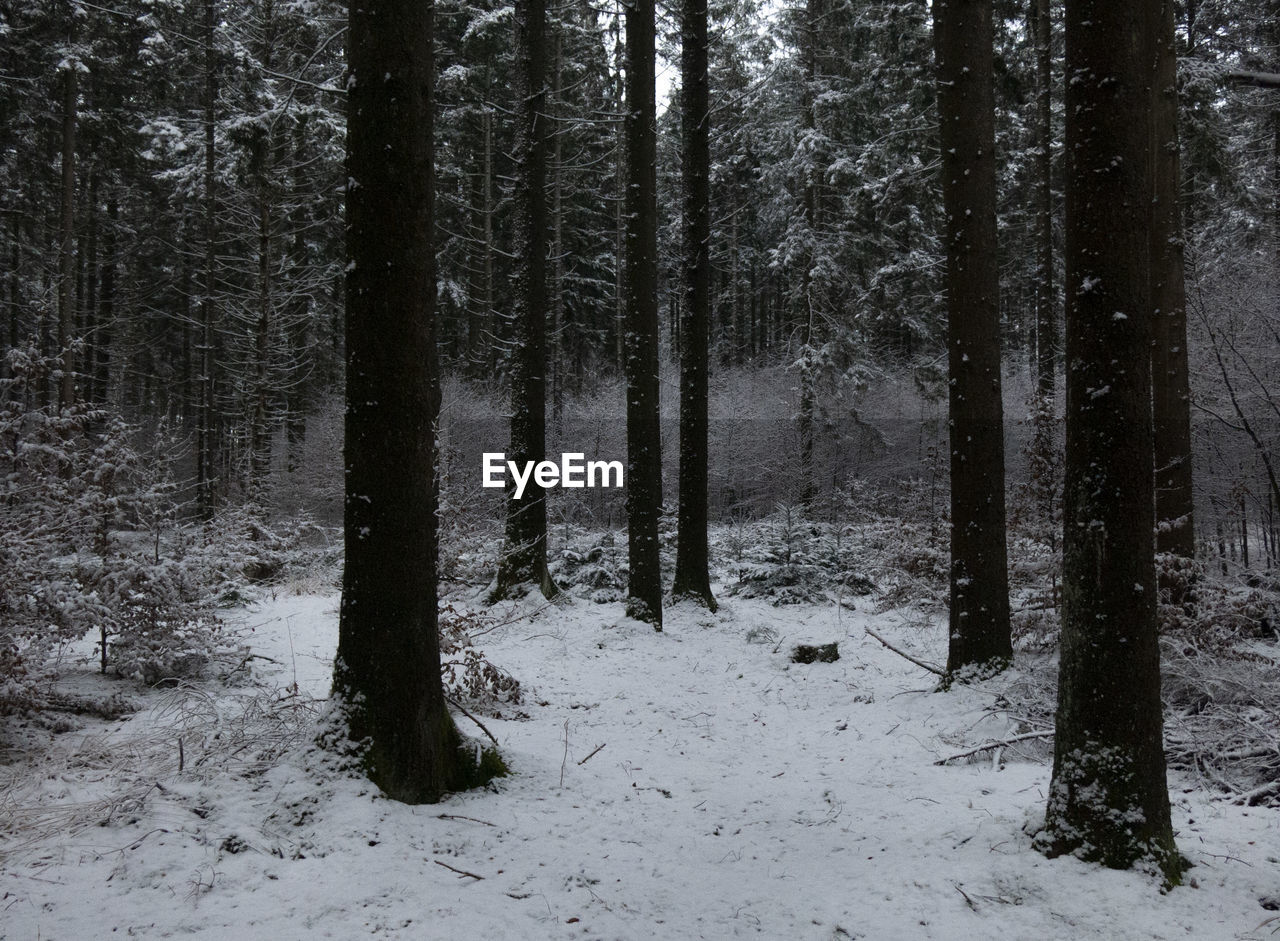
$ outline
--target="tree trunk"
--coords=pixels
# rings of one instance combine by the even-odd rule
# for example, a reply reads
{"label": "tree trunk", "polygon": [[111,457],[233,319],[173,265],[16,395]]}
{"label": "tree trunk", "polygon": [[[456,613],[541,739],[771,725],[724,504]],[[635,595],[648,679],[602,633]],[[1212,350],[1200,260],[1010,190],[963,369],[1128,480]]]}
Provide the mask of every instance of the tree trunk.
{"label": "tree trunk", "polygon": [[1173,840],[1163,747],[1154,555],[1150,342],[1151,73],[1154,3],[1117,4],[1106,0],[1068,0],[1066,8],[1067,54],[1066,146],[1071,158],[1067,182],[1066,319],[1067,428],[1064,507],[1064,588],[1054,766],[1044,830],[1036,842],[1051,856],[1069,852],[1117,869],[1145,863],[1158,867],[1170,884],[1178,881],[1184,865]]}
{"label": "tree trunk", "polygon": [[[547,293],[546,289],[547,211],[545,191],[548,147],[545,86],[546,78],[546,25],[545,0],[515,0],[516,39],[514,89],[518,112],[514,153],[516,168],[513,224],[518,265],[512,291],[511,339],[512,343],[510,449],[507,457],[521,466],[545,460],[546,348]],[[505,542],[491,601],[514,596],[522,586],[536,585],[548,599],[557,592],[547,568],[547,528],[545,491],[533,478],[518,499],[513,481],[508,481]]]}
{"label": "tree trunk", "polygon": [[339,731],[361,746],[368,777],[393,799],[410,803],[431,802],[470,782],[473,770],[446,706],[441,681],[437,620],[436,437],[439,394],[435,346],[432,125],[433,107],[432,4],[414,0],[371,0],[351,7],[349,23],[347,255],[345,470],[345,563],[333,695]]}
{"label": "tree trunk", "polygon": [[628,615],[662,630],[662,586],[659,556],[658,527],[661,508],[661,470],[658,369],[656,142],[655,57],[655,0],[634,0],[627,13],[626,130],[627,155],[626,220],[626,326],[627,426],[628,460],[626,487],[629,562]]}
{"label": "tree trunk", "polygon": [[690,598],[713,611],[717,608],[710,587],[708,549],[708,401],[710,282],[710,124],[708,62],[708,0],[683,0],[681,41],[684,228],[683,235],[683,306],[681,334],[680,453],[678,543],[673,596]]}
{"label": "tree trunk", "polygon": [[1012,658],[1008,594],[1001,383],[999,278],[997,249],[992,20],[990,0],[934,0],[934,13],[947,263],[951,509],[951,551],[948,677],[966,669],[987,673],[1002,669]]}
{"label": "tree trunk", "polygon": [[1152,111],[1154,166],[1154,194],[1151,223],[1152,357],[1155,489],[1157,550],[1189,558],[1194,556],[1193,493],[1190,394],[1184,274],[1184,249],[1180,202],[1180,165],[1177,120],[1175,13],[1173,0],[1154,0],[1160,10],[1155,41],[1155,68]]}
{"label": "tree trunk", "polygon": [[[58,404],[61,409],[69,408],[75,401],[75,269],[76,142],[78,117],[79,73],[79,59],[73,52],[63,74],[61,165],[61,198],[58,302],[59,308],[59,324],[58,339],[61,361],[61,376],[59,384]],[[69,30],[70,43],[74,46],[78,37],[77,13],[72,9]]]}
{"label": "tree trunk", "polygon": [[1036,355],[1037,395],[1050,404],[1056,396],[1055,368],[1058,336],[1055,312],[1056,293],[1053,285],[1052,172],[1052,39],[1049,0],[1032,0],[1033,8],[1031,17],[1036,57],[1036,115],[1035,130],[1037,143],[1035,195],[1036,285],[1035,291]]}
{"label": "tree trunk", "polygon": [[204,265],[200,317],[201,337],[200,342],[199,411],[196,435],[196,498],[198,515],[206,521],[213,516],[214,456],[214,391],[213,330],[216,263],[215,244],[217,199],[216,189],[216,101],[218,92],[216,68],[215,29],[215,0],[205,0],[205,69],[204,135],[205,153],[204,178]]}
{"label": "tree trunk", "polygon": [[558,30],[553,45],[551,96],[547,110],[553,143],[551,157],[552,192],[551,293],[551,338],[548,357],[552,378],[552,407],[553,425],[559,432],[563,416],[565,389],[565,373],[573,367],[568,360],[569,348],[565,341],[567,327],[565,320],[564,216],[563,197],[564,188],[563,141],[564,130],[558,122],[562,90],[563,66],[563,39]]}
{"label": "tree trunk", "polygon": [[[80,335],[84,338],[84,350],[81,360],[83,383],[82,397],[91,403],[97,404],[101,401],[94,382],[97,372],[97,349],[100,333],[99,319],[100,313],[99,303],[100,269],[99,234],[99,172],[91,169],[89,177],[88,211],[85,262],[84,294],[82,294]],[[95,155],[91,152],[90,159],[91,164],[95,162]]]}

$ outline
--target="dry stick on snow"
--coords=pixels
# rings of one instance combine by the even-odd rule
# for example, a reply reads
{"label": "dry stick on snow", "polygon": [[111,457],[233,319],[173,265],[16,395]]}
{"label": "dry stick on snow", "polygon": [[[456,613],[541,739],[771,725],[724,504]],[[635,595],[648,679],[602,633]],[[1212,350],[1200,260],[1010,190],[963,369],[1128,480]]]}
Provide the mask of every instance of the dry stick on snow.
{"label": "dry stick on snow", "polygon": [[888,649],[916,665],[928,671],[940,676],[945,676],[945,672],[941,669],[935,666],[920,660],[903,651],[886,640],[877,633],[869,628],[864,627],[865,633],[871,636],[878,641]]}
{"label": "dry stick on snow", "polygon": [[496,824],[476,818],[462,815],[448,814],[438,814],[436,819],[461,820],[468,821],[477,823],[496,828]]}
{"label": "dry stick on snow", "polygon": [[498,742],[494,735],[474,716],[467,710],[456,700],[451,697],[446,697],[449,703],[456,708],[467,718],[477,725],[493,743],[495,747],[500,747]]}
{"label": "dry stick on snow", "polygon": [[973,756],[987,750],[1002,748],[1022,741],[1054,737],[1054,729],[1034,731],[1020,734],[1002,740],[989,742],[966,751],[934,761],[934,765],[943,765],[949,762]]}
{"label": "dry stick on snow", "polygon": [[458,869],[450,865],[439,860],[433,860],[434,863],[459,874],[460,877],[469,877],[478,880],[483,881],[484,877],[468,871]]}
{"label": "dry stick on snow", "polygon": [[594,750],[576,764],[580,766],[584,764],[604,748],[607,743],[602,743],[596,747]]}
{"label": "dry stick on snow", "polygon": [[567,717],[564,721],[564,753],[562,759],[562,763],[560,775],[560,787],[563,787],[564,776],[567,763],[567,756],[569,744],[568,740],[569,720]]}

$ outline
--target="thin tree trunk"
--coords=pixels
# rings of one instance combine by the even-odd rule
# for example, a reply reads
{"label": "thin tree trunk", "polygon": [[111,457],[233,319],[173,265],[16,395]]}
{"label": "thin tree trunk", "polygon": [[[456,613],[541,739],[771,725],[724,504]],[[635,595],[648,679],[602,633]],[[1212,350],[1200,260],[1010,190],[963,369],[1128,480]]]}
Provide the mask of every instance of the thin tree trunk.
{"label": "thin tree trunk", "polygon": [[708,0],[684,0],[681,21],[683,180],[683,284],[684,298],[681,337],[680,451],[678,543],[673,597],[690,598],[715,612],[716,605],[709,582],[708,523],[708,400],[710,284],[710,114],[708,64]]}
{"label": "thin tree trunk", "polygon": [[200,318],[200,390],[196,450],[196,479],[197,512],[202,519],[208,520],[213,516],[214,458],[214,322],[216,209],[216,102],[218,91],[216,68],[215,27],[215,0],[205,0],[205,70],[204,135],[205,156],[204,173],[204,263]]}
{"label": "thin tree trunk", "polygon": [[[813,459],[816,417],[816,359],[815,342],[816,292],[811,274],[815,259],[809,258],[802,276],[801,307],[798,316],[802,331],[802,347],[800,359],[798,429],[800,444],[800,502],[808,511],[816,497],[815,471]],[[802,94],[801,112],[803,125],[809,132],[817,128],[815,91],[818,78],[818,38],[823,17],[822,0],[807,0],[806,11],[804,63],[806,78]],[[810,239],[816,243],[818,222],[818,197],[814,166],[806,167],[804,198],[805,219]]]}
{"label": "thin tree trunk", "polygon": [[483,192],[483,282],[482,286],[483,308],[483,320],[488,326],[489,335],[487,347],[488,351],[486,376],[492,377],[497,369],[505,367],[500,358],[500,340],[506,339],[499,323],[500,319],[495,300],[495,281],[494,220],[496,209],[493,193],[493,112],[487,105],[483,112],[484,147]]}
{"label": "thin tree trunk", "polygon": [[97,348],[99,340],[99,295],[100,273],[99,238],[99,173],[91,168],[89,178],[88,213],[85,258],[85,274],[82,310],[82,322],[79,332],[84,339],[84,350],[81,361],[81,368],[83,375],[83,397],[94,404],[101,402],[95,383],[97,372]]}
{"label": "thin tree trunk", "polygon": [[626,227],[626,344],[628,472],[626,482],[629,564],[627,615],[653,624],[656,630],[662,629],[662,585],[659,556],[658,527],[661,508],[661,471],[658,367],[656,137],[655,61],[655,0],[633,0],[626,17],[627,87],[626,139],[627,146]]}
{"label": "thin tree trunk", "polygon": [[565,392],[565,372],[572,367],[567,361],[568,344],[564,341],[567,329],[565,313],[564,219],[563,196],[564,189],[563,144],[564,128],[558,123],[563,81],[563,38],[558,30],[554,40],[552,70],[552,93],[548,105],[548,119],[553,141],[551,160],[552,188],[552,214],[551,331],[548,359],[552,377],[552,414],[554,426],[559,430],[563,415]]}
{"label": "thin tree trunk", "polygon": [[[75,271],[76,138],[77,134],[79,85],[78,80],[79,60],[73,55],[63,73],[60,236],[58,301],[59,307],[59,324],[58,339],[61,361],[61,376],[59,384],[58,404],[61,409],[68,409],[75,402]],[[70,43],[74,45],[78,38],[78,22],[73,8],[69,28]]]}
{"label": "thin tree trunk", "polygon": [[1154,197],[1152,204],[1151,236],[1153,345],[1152,350],[1154,452],[1157,550],[1189,558],[1194,557],[1194,510],[1187,323],[1184,277],[1184,253],[1180,201],[1180,165],[1177,122],[1176,50],[1174,0],[1153,0],[1159,7],[1160,16],[1155,44],[1155,68],[1153,101]]}
{"label": "thin tree trunk", "polygon": [[[546,288],[547,215],[546,188],[548,142],[546,108],[546,17],[544,0],[515,0],[517,70],[514,85],[518,113],[514,154],[517,171],[514,196],[514,231],[518,266],[512,292],[511,339],[512,343],[510,448],[508,458],[522,467],[545,460],[546,346],[547,293]],[[508,481],[505,542],[491,601],[513,596],[523,586],[536,585],[547,599],[557,592],[547,568],[546,494],[535,478],[530,480],[518,499],[514,482]]]}
{"label": "thin tree trunk", "polygon": [[1056,394],[1055,368],[1058,339],[1055,305],[1056,293],[1053,280],[1052,117],[1052,46],[1050,0],[1032,0],[1032,21],[1036,60],[1036,119],[1035,130],[1037,142],[1035,196],[1036,263],[1035,305],[1037,394],[1051,404]]}
{"label": "thin tree trunk", "polygon": [[933,8],[940,125],[947,262],[951,508],[951,550],[948,678],[973,669],[984,675],[1004,668],[1012,658],[1008,593],[1001,382],[999,276],[997,247],[992,16],[990,0],[935,0]]}

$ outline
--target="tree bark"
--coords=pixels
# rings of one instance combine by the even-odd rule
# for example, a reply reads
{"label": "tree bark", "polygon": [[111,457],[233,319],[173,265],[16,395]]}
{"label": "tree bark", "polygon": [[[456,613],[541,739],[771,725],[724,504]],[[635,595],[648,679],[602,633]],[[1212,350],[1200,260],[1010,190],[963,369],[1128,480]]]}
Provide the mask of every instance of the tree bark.
{"label": "tree bark", "polygon": [[[515,95],[518,110],[514,155],[517,172],[514,195],[514,233],[518,265],[512,293],[511,337],[512,344],[510,449],[507,457],[520,465],[545,460],[547,269],[546,261],[548,220],[545,194],[548,144],[546,106],[546,0],[516,0]],[[513,596],[523,586],[536,585],[545,597],[552,598],[557,591],[547,568],[546,491],[532,478],[520,498],[516,498],[514,481],[508,483],[505,540],[492,601]]]}
{"label": "tree bark", "polygon": [[628,616],[653,624],[656,630],[662,629],[662,588],[657,527],[661,511],[661,471],[658,370],[656,138],[655,61],[655,0],[634,0],[627,13],[626,130],[627,157],[626,222],[626,322],[627,430],[628,458],[626,489],[629,561]]}
{"label": "tree bark", "polygon": [[684,0],[682,15],[681,69],[684,222],[683,237],[683,303],[681,337],[680,459],[677,560],[672,594],[676,599],[689,598],[713,611],[717,609],[709,581],[708,524],[708,401],[710,286],[710,118],[708,64],[708,0]]}
{"label": "tree bark", "polygon": [[434,425],[438,414],[433,227],[433,4],[419,0],[368,0],[350,8],[349,31],[346,333],[347,410],[345,420],[345,563],[333,695],[338,720],[352,743],[360,743],[367,775],[392,798],[409,803],[432,802],[469,782],[472,770],[445,702],[441,680],[437,622],[436,439]]}
{"label": "tree bark", "polygon": [[988,673],[1006,666],[1012,657],[1008,596],[1000,348],[999,272],[997,251],[992,20],[990,0],[936,0],[933,6],[944,202],[947,287],[951,501],[951,554],[948,676],[966,669]]}
{"label": "tree bark", "polygon": [[1173,884],[1184,867],[1173,840],[1163,747],[1156,613],[1150,354],[1150,205],[1152,190],[1151,122],[1154,3],[1115,4],[1107,0],[1067,0],[1066,144],[1068,155],[1066,238],[1066,362],[1067,386],[1064,547],[1064,589],[1054,765],[1044,829],[1036,841],[1051,856],[1069,852],[1117,869],[1152,864]]}
{"label": "tree bark", "polygon": [[1184,276],[1184,249],[1180,193],[1180,165],[1177,118],[1175,14],[1173,0],[1154,0],[1160,9],[1155,42],[1155,69],[1152,112],[1154,164],[1154,196],[1152,204],[1151,247],[1153,420],[1157,551],[1194,558],[1194,509],[1187,325]]}

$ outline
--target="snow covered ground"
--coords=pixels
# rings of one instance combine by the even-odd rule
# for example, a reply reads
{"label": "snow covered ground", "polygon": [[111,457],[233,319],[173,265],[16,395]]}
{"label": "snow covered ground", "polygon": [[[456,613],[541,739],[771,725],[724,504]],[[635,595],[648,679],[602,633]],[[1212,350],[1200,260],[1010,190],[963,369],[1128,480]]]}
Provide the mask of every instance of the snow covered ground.
{"label": "snow covered ground", "polygon": [[[483,718],[515,772],[489,789],[456,795],[440,805],[409,807],[383,800],[359,781],[328,773],[306,745],[313,699],[326,696],[336,638],[336,596],[296,595],[261,601],[242,614],[259,660],[251,686],[126,693],[143,709],[121,721],[76,718],[45,752],[4,767],[0,827],[0,937],[48,941],[175,936],[246,939],[390,937],[436,939],[963,939],[1235,939],[1279,937],[1280,811],[1224,804],[1174,777],[1171,784],[1179,847],[1194,863],[1187,885],[1164,895],[1149,877],[1034,853],[1028,833],[1044,804],[1050,765],[1035,755],[937,766],[935,760],[1020,730],[997,698],[1010,678],[943,694],[932,692],[935,678],[864,635],[866,625],[925,660],[944,659],[944,630],[912,627],[892,615],[729,599],[715,616],[686,606],[671,610],[663,634],[621,617],[621,606],[574,602],[529,612],[481,639],[488,656],[526,684],[525,702],[502,719]],[[797,666],[787,658],[794,643],[840,641],[840,661]]]}

